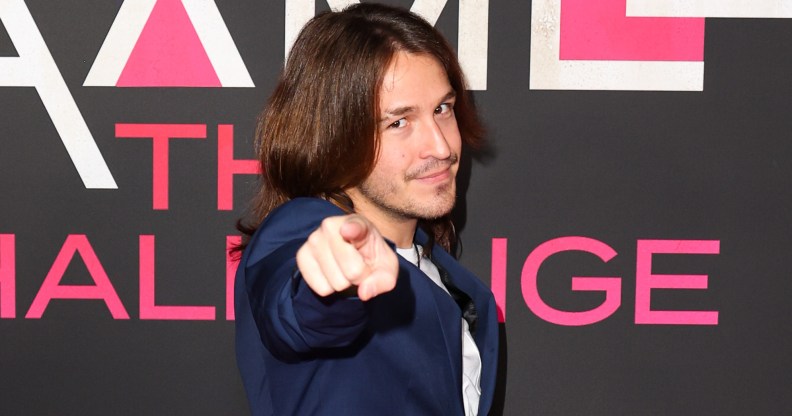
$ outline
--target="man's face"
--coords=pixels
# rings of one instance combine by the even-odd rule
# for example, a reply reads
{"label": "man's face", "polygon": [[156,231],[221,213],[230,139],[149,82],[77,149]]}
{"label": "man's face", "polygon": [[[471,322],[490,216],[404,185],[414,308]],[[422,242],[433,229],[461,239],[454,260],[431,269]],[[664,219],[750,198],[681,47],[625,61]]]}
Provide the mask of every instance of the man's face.
{"label": "man's face", "polygon": [[377,123],[381,141],[378,158],[372,173],[353,193],[356,209],[366,215],[380,216],[392,221],[437,218],[446,214],[453,208],[456,196],[455,178],[459,165],[461,139],[453,108],[456,94],[449,82],[446,72],[436,59],[427,55],[418,55],[401,52],[396,55],[384,78],[379,97],[380,115]]}

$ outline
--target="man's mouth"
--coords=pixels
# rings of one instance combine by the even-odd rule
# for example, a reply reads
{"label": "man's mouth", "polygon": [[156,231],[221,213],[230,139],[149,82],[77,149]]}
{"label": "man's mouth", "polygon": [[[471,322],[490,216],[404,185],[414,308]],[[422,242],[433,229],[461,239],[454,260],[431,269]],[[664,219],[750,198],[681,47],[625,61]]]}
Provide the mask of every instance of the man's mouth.
{"label": "man's mouth", "polygon": [[448,158],[443,160],[435,160],[426,164],[416,171],[406,176],[406,180],[418,180],[432,182],[445,180],[444,179],[451,175],[451,168],[457,163],[459,159],[458,155],[455,153]]}

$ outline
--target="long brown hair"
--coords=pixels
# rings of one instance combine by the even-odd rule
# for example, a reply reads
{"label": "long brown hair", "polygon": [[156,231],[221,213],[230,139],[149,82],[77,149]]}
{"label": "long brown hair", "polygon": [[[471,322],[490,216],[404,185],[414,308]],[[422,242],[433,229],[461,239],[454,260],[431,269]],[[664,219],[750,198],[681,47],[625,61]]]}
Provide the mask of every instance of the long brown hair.
{"label": "long brown hair", "polygon": [[[278,84],[258,120],[256,131],[256,147],[262,170],[261,185],[253,200],[249,222],[239,221],[237,227],[245,236],[240,250],[265,217],[277,206],[296,197],[309,196],[325,198],[351,213],[355,208],[343,190],[359,185],[370,175],[377,159],[379,140],[376,121],[379,114],[379,90],[386,71],[393,57],[400,51],[416,54],[425,54],[436,58],[446,71],[451,86],[457,93],[454,110],[463,142],[469,148],[480,148],[483,133],[471,99],[467,96],[464,77],[454,51],[438,31],[427,22],[409,11],[382,5],[362,3],[351,6],[341,12],[321,12],[304,26],[293,45]],[[439,219],[419,221],[419,225],[430,237],[430,244],[437,243],[448,251],[457,242],[451,218],[447,215]]]}

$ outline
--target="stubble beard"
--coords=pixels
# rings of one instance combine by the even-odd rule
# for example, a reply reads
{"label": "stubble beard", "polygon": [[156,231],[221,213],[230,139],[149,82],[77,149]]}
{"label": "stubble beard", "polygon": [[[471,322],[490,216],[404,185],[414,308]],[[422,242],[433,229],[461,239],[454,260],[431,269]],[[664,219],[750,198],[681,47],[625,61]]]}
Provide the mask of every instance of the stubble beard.
{"label": "stubble beard", "polygon": [[[452,211],[456,201],[456,177],[452,178],[449,182],[436,187],[433,195],[422,200],[414,194],[407,194],[404,198],[400,198],[398,181],[374,177],[370,177],[358,186],[359,193],[382,212],[395,220],[433,220],[441,217]],[[404,184],[408,184],[424,173],[435,168],[439,164],[435,163],[407,173],[399,180]],[[458,156],[454,155],[450,159],[450,166],[457,162]]]}

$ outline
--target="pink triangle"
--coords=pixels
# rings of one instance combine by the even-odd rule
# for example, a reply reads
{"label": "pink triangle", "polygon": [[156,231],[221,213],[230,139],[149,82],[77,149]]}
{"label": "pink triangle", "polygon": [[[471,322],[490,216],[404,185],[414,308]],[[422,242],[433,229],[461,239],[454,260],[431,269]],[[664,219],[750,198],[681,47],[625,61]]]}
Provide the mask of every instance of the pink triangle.
{"label": "pink triangle", "polygon": [[187,14],[180,0],[158,0],[131,53],[116,85],[120,87],[220,87],[221,83]]}

